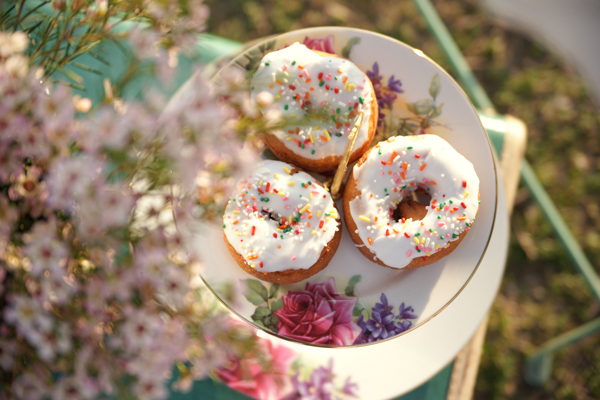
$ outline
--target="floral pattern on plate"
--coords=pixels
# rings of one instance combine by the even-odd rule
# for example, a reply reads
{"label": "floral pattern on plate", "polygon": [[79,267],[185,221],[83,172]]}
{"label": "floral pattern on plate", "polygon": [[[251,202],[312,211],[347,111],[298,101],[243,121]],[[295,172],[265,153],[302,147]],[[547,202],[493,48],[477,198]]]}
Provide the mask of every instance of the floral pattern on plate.
{"label": "floral pattern on plate", "polygon": [[358,386],[348,377],[341,383],[334,372],[332,358],[315,368],[304,365],[302,360],[294,351],[282,344],[277,344],[265,337],[258,340],[258,351],[243,359],[230,359],[227,365],[216,370],[216,376],[225,384],[233,389],[256,399],[267,400],[336,399],[341,400],[357,397],[356,392]]}
{"label": "floral pattern on plate", "polygon": [[366,308],[363,301],[355,294],[356,286],[361,280],[361,275],[352,276],[343,292],[338,291],[333,277],[315,283],[307,282],[302,290],[288,290],[286,294],[279,294],[282,287],[278,284],[271,284],[268,288],[260,281],[253,279],[242,280],[245,286],[244,297],[257,307],[251,317],[255,324],[281,336],[305,343],[328,346],[347,346],[374,342],[392,337],[405,331],[412,327],[412,320],[418,318],[413,307],[401,303],[395,315],[394,306],[389,304],[386,294],[381,293],[380,301],[370,308]]}

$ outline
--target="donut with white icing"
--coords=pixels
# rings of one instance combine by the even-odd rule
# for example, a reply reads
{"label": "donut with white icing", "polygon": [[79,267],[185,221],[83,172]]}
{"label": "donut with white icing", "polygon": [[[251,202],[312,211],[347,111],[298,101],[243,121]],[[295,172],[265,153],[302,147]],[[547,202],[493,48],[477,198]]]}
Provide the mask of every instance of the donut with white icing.
{"label": "donut with white icing", "polygon": [[[353,240],[361,252],[369,259],[383,266],[398,269],[412,269],[433,263],[451,253],[458,245],[475,221],[479,205],[479,181],[472,164],[443,139],[435,135],[398,136],[379,143],[361,158],[354,167],[345,188],[343,204],[346,225]],[[420,204],[410,199],[411,193],[417,191],[431,196],[428,206]]]}
{"label": "donut with white icing", "polygon": [[263,114],[273,108],[281,113],[284,125],[283,129],[275,129],[264,136],[265,142],[278,158],[310,171],[320,172],[335,169],[340,162],[346,149],[348,135],[352,129],[358,116],[362,111],[363,117],[350,162],[355,161],[368,149],[377,128],[378,108],[372,85],[369,79],[358,67],[348,60],[329,54],[310,50],[301,44],[296,43],[286,48],[265,55],[251,82],[251,93],[254,101],[260,92],[270,92],[275,100],[271,105],[264,107],[259,106]]}
{"label": "donut with white icing", "polygon": [[340,216],[329,192],[324,189],[320,183],[307,173],[292,165],[280,161],[264,160],[257,164],[249,176],[239,181],[235,195],[227,203],[223,217],[224,238],[230,252],[240,267],[250,274],[262,280],[275,283],[295,283],[310,277],[325,268],[335,253],[341,239]]}

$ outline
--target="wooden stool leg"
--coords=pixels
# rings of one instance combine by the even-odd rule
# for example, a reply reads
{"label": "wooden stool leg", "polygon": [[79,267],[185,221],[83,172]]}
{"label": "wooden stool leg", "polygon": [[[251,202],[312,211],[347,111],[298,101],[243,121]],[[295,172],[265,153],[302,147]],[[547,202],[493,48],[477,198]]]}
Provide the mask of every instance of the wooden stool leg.
{"label": "wooden stool leg", "polygon": [[470,400],[473,394],[485,338],[489,316],[489,313],[484,319],[474,335],[464,348],[461,351],[456,358],[450,381],[446,400]]}

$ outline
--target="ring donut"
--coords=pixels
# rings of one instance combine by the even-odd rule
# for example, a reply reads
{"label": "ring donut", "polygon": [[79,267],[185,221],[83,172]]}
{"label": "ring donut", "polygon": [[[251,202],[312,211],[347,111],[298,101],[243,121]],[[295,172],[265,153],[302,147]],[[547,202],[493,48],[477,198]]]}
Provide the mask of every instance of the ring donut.
{"label": "ring donut", "polygon": [[342,159],[346,148],[348,135],[352,129],[359,114],[363,113],[362,123],[358,132],[357,140],[350,161],[355,161],[368,149],[377,128],[378,108],[371,82],[364,72],[351,62],[330,54],[311,51],[302,44],[296,43],[288,47],[264,56],[252,80],[251,87],[252,98],[256,100],[258,94],[266,91],[273,95],[274,103],[266,107],[259,107],[264,114],[273,109],[281,113],[285,126],[281,129],[276,129],[264,135],[265,142],[278,158],[310,171],[321,172],[335,169]]}
{"label": "ring donut", "polygon": [[240,267],[250,274],[262,280],[275,283],[295,283],[310,277],[325,268],[335,253],[341,239],[340,220],[339,214],[330,194],[322,187],[321,183],[305,172],[289,164],[278,161],[265,160],[258,163],[250,176],[239,181],[236,194],[226,205],[223,220],[224,238],[230,252]]}
{"label": "ring donut", "polygon": [[[458,245],[474,222],[479,206],[479,181],[472,164],[440,137],[433,135],[398,136],[379,143],[361,158],[354,167],[345,189],[343,204],[346,224],[353,240],[361,252],[369,259],[383,266],[398,269],[412,269],[433,263],[451,253]],[[411,193],[418,192],[431,196],[428,206],[410,199]]]}

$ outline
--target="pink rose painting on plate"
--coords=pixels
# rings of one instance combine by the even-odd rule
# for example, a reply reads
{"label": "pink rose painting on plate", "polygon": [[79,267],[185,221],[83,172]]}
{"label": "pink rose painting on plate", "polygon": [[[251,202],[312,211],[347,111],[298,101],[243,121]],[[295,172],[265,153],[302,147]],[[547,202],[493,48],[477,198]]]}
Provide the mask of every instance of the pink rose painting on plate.
{"label": "pink rose painting on plate", "polygon": [[321,51],[332,54],[335,54],[334,43],[334,35],[328,35],[328,36],[317,38],[311,38],[306,36],[302,44],[303,44],[308,48],[314,50]]}
{"label": "pink rose painting on plate", "polygon": [[344,379],[338,377],[334,370],[333,360],[326,361],[320,366],[309,368],[303,366],[297,354],[283,344],[276,344],[268,338],[259,338],[257,351],[247,355],[242,359],[230,358],[229,362],[215,371],[216,375],[225,385],[250,397],[261,400],[279,400],[334,399],[343,400],[357,397],[356,391],[358,387],[349,376]]}
{"label": "pink rose painting on plate", "polygon": [[216,371],[218,378],[229,387],[256,399],[267,400],[279,400],[294,393],[294,385],[288,372],[297,355],[291,350],[283,345],[276,345],[268,340],[259,340],[259,351],[255,357],[240,359],[231,359],[226,367],[221,368]]}
{"label": "pink rose painting on plate", "polygon": [[319,344],[339,346],[352,345],[362,332],[360,326],[353,321],[353,310],[357,301],[357,297],[343,297],[337,294],[334,278],[330,278],[325,281],[312,284],[307,282],[305,290],[291,291],[282,297],[284,307],[273,313],[280,319],[277,326],[279,334],[296,340],[313,344]]}

